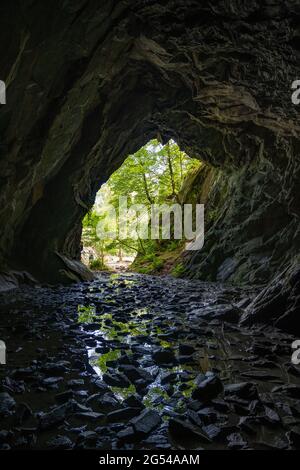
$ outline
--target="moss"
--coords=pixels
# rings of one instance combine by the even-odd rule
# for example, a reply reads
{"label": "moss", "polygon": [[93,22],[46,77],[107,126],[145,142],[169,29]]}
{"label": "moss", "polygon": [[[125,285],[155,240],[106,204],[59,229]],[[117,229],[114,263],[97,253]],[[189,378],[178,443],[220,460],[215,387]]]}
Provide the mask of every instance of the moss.
{"label": "moss", "polygon": [[109,269],[100,259],[96,259],[92,261],[91,261],[89,265],[89,267],[91,270],[100,271],[109,271]]}
{"label": "moss", "polygon": [[186,267],[184,266],[182,262],[180,262],[174,266],[171,271],[171,274],[175,277],[180,277],[184,275],[186,271]]}

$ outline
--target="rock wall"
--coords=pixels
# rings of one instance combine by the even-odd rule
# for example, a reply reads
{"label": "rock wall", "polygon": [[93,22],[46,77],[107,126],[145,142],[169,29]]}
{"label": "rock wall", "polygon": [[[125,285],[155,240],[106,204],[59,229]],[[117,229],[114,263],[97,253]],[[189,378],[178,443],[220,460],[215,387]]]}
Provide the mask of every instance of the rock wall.
{"label": "rock wall", "polygon": [[107,1],[79,0],[43,2],[27,0],[13,3],[2,2],[0,8],[0,77],[7,85],[7,103],[0,108],[0,223],[0,259],[2,268],[26,269],[40,280],[54,282],[65,280],[66,275],[76,271],[75,279],[86,277],[77,264],[66,260],[79,260],[81,219],[93,203],[97,189],[121,163],[127,154],[135,151],[154,136],[166,141],[172,136],[189,155],[197,156],[211,168],[207,206],[209,212],[205,246],[201,252],[193,254],[188,261],[190,275],[204,279],[240,282],[265,283],[292,262],[299,249],[299,135],[298,108],[291,104],[291,83],[299,77],[300,33],[299,29],[300,5],[296,0],[249,1],[243,0]]}
{"label": "rock wall", "polygon": [[[275,272],[295,257],[299,251],[300,241],[299,218],[299,197],[297,200],[297,182],[295,169],[290,173],[290,168],[280,167],[276,168],[269,153],[258,154],[252,162],[232,172],[210,167],[201,168],[197,177],[188,182],[184,197],[185,202],[205,203],[205,241],[204,248],[198,252],[185,253],[186,264],[191,277],[238,284],[264,284],[273,277]],[[294,162],[297,160],[296,154],[289,153],[286,149],[286,157]],[[275,146],[281,143],[279,141],[274,145],[273,156],[279,153]]]}

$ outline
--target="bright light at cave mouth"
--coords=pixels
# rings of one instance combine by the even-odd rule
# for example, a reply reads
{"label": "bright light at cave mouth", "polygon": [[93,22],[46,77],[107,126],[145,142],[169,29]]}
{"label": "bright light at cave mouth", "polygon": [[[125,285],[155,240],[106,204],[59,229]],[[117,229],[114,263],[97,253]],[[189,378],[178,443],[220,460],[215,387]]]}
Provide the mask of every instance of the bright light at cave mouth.
{"label": "bright light at cave mouth", "polygon": [[[181,240],[171,239],[164,243],[160,240],[147,240],[141,236],[129,233],[127,238],[121,237],[119,229],[115,230],[112,214],[119,210],[119,201],[125,198],[128,208],[135,207],[140,208],[137,224],[148,227],[148,216],[153,205],[178,204],[182,201],[184,190],[184,184],[190,174],[197,172],[201,164],[199,160],[191,158],[179,148],[177,144],[171,140],[164,146],[156,140],[151,140],[134,154],[127,157],[119,168],[114,172],[106,183],[102,185],[97,194],[93,208],[85,217],[83,221],[82,246],[82,261],[93,270],[100,270],[125,271],[129,269],[136,271],[147,273],[159,271],[165,262],[170,262],[182,249],[183,245]],[[99,237],[99,223],[105,226],[106,237]],[[108,236],[114,231],[114,236]],[[129,220],[131,213],[129,209]]]}

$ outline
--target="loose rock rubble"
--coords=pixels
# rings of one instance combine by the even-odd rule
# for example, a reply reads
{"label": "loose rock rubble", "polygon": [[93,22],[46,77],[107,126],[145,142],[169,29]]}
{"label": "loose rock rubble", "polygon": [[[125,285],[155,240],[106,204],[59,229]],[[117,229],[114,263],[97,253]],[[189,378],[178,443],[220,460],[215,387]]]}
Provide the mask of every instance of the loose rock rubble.
{"label": "loose rock rubble", "polygon": [[[1,367],[0,410],[0,449],[134,449],[286,449],[300,447],[300,367],[291,364],[291,344],[295,338],[270,326],[239,327],[236,311],[242,316],[241,301],[246,295],[249,303],[254,293],[225,286],[193,281],[129,274],[117,275],[101,274],[95,281],[64,287],[23,288],[1,296],[1,324],[0,337],[6,342],[8,365]],[[234,311],[235,315],[220,315],[223,307],[225,312]]]}

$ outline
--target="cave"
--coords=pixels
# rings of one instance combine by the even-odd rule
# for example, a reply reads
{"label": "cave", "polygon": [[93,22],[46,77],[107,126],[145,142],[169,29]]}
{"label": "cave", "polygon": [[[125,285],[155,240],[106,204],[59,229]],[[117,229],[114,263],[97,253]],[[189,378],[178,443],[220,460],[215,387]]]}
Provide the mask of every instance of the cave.
{"label": "cave", "polygon": [[[161,437],[167,448],[195,448],[194,440],[214,449],[215,436],[223,434],[211,418],[214,408],[245,417],[233,431],[226,429],[223,448],[299,448],[298,408],[300,372],[297,361],[292,363],[293,345],[300,333],[300,230],[299,226],[300,206],[299,189],[300,177],[298,105],[292,101],[293,84],[299,77],[299,32],[300,4],[295,0],[250,2],[234,0],[204,1],[188,0],[54,1],[46,3],[34,1],[2,1],[0,7],[0,81],[5,84],[6,99],[0,104],[0,219],[1,223],[0,244],[1,339],[7,346],[7,366],[1,365],[0,415],[4,430],[0,436],[0,448],[45,448],[48,444],[60,448],[110,448],[112,441],[118,448],[157,448],[162,433],[159,414],[135,404],[135,394],[116,412],[112,396],[109,402],[113,422],[125,425],[108,440],[95,430],[94,422],[103,418],[104,403],[93,412],[87,394],[107,392],[107,384],[100,384],[88,360],[84,345],[94,347],[94,340],[84,337],[89,328],[76,326],[78,312],[92,325],[98,307],[110,315],[115,301],[109,297],[106,308],[102,303],[114,290],[114,281],[96,277],[80,260],[82,220],[93,205],[99,185],[105,183],[126,158],[154,138],[165,144],[172,138],[183,151],[205,163],[197,176],[187,183],[185,197],[188,202],[192,192],[204,206],[208,219],[203,250],[182,253],[184,278],[167,280],[124,277],[116,281],[117,303],[130,297],[131,288],[150,302],[153,296],[174,301],[166,310],[166,317],[172,308],[181,315],[179,294],[193,322],[200,321],[198,331],[186,331],[185,344],[191,335],[202,339],[201,320],[206,334],[218,333],[228,321],[228,342],[235,331],[242,336],[268,338],[270,350],[257,343],[248,345],[248,354],[260,363],[261,371],[247,373],[241,365],[241,376],[234,375],[233,384],[223,383],[209,368],[211,351],[202,358],[204,377],[198,379],[194,402],[206,391],[213,394],[204,419],[200,405],[187,416],[170,417],[171,441]],[[252,405],[270,426],[278,424],[280,430],[270,432],[269,441],[247,440],[253,424],[246,408]],[[89,425],[94,435],[76,437],[63,426],[64,419],[72,413]],[[284,363],[293,379],[285,379],[267,371],[272,361]],[[22,404],[22,388],[28,388],[39,408]],[[266,396],[272,384],[279,396],[276,411]],[[168,363],[172,353],[168,351],[156,351],[156,364]],[[79,355],[72,364],[63,363],[60,347],[68,348],[70,357]],[[125,309],[120,314],[119,331],[128,332],[123,324],[131,325]],[[138,408],[154,436],[152,440],[139,421]],[[52,396],[54,403],[34,398],[38,390]],[[135,372],[135,388],[150,379]],[[235,403],[216,398],[222,394],[240,398]],[[19,360],[16,337],[27,352]],[[78,391],[82,378],[89,383],[81,397]],[[192,352],[184,343],[179,352],[185,358]],[[18,428],[26,428],[26,419],[35,423],[31,433]],[[267,389],[256,391],[263,379],[268,383]],[[160,331],[162,348],[169,332]],[[67,379],[57,380],[69,369],[73,371]],[[115,366],[118,355],[106,358]],[[236,357],[238,348],[236,343],[230,353]],[[135,355],[143,349],[135,344]],[[107,316],[104,325],[114,320]],[[53,429],[59,422],[61,431]],[[77,341],[72,335],[78,330]]]}

